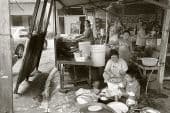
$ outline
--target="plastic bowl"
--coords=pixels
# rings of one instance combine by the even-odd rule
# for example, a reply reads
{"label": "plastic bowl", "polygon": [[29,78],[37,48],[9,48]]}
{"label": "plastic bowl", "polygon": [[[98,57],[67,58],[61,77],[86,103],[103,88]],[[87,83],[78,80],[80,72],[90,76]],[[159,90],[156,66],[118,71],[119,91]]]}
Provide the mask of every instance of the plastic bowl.
{"label": "plastic bowl", "polygon": [[88,56],[87,55],[81,56],[80,53],[74,53],[74,57],[75,61],[80,62],[85,62],[88,58]]}
{"label": "plastic bowl", "polygon": [[75,61],[80,62],[84,62],[88,59],[85,57],[77,57],[76,56]]}
{"label": "plastic bowl", "polygon": [[142,62],[143,65],[146,66],[153,66],[157,65],[158,61],[158,59],[156,58],[141,58]]}

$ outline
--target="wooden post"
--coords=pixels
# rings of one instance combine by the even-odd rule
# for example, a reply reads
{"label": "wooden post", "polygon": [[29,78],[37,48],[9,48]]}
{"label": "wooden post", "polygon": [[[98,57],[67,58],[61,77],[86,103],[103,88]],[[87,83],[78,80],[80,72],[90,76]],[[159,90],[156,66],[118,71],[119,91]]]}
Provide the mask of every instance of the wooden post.
{"label": "wooden post", "polygon": [[105,31],[106,35],[105,44],[107,43],[108,39],[108,11],[106,11],[106,33]]}
{"label": "wooden post", "polygon": [[56,49],[57,44],[56,46],[57,40],[57,36],[56,38],[57,34],[57,19],[56,21],[57,16],[56,13],[57,13],[56,9],[57,11],[56,6],[56,1],[54,0],[53,13],[53,20],[54,24],[53,22],[54,26],[54,36],[55,34],[54,43],[54,47],[55,61],[55,66],[58,67],[57,64],[57,47]]}
{"label": "wooden post", "polygon": [[59,20],[59,16],[57,7],[56,3],[58,3],[54,0],[54,6],[53,11],[54,9],[53,14],[54,28],[54,32],[55,36],[54,41],[54,46],[55,60],[55,66],[58,67],[57,64],[57,58],[58,60],[57,56],[58,52],[57,54],[57,44],[56,46],[57,42],[57,39],[60,38],[61,33],[60,29]]}
{"label": "wooden post", "polygon": [[[168,42],[170,27],[170,9],[166,9],[165,12],[165,14],[163,26],[162,38],[161,45],[160,56],[159,58],[160,68],[158,72],[159,74],[159,80],[158,78],[159,82],[158,80],[159,84],[159,86],[160,92],[163,88],[163,82],[164,78],[165,66],[167,51]],[[170,4],[170,0],[168,2],[168,4]]]}
{"label": "wooden post", "polygon": [[97,38],[96,25],[96,18],[95,13],[96,13],[95,9],[92,10],[93,22],[93,34],[94,38]]}
{"label": "wooden post", "polygon": [[0,28],[1,26],[0,33],[0,113],[12,113],[13,109],[13,105],[12,100],[13,100],[12,89],[12,54],[10,33],[9,10],[9,1],[7,0],[0,0],[0,15],[1,13],[0,20]]}

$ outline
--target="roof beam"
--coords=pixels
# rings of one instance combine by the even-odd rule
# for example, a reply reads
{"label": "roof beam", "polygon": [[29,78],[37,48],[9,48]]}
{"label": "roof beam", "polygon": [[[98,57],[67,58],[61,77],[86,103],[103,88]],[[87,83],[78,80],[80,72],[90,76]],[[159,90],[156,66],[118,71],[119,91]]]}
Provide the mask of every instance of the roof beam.
{"label": "roof beam", "polygon": [[[66,6],[68,7],[79,6],[83,5],[87,5],[91,3],[92,2],[88,2],[86,3],[74,4],[75,5]],[[99,1],[94,1],[93,3],[106,2],[111,2],[109,1],[105,1],[97,0]]]}
{"label": "roof beam", "polygon": [[170,5],[165,5],[167,4],[162,3],[152,0],[144,0],[144,2],[150,3],[161,7],[165,9],[170,9]]}
{"label": "roof beam", "polygon": [[63,7],[67,7],[66,6],[61,0],[55,0],[58,1]]}

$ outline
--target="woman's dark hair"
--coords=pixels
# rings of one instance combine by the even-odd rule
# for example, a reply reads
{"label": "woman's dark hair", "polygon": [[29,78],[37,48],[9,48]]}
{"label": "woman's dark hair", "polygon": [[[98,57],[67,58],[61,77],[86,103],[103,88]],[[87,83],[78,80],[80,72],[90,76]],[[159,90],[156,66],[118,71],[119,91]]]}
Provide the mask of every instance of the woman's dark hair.
{"label": "woman's dark hair", "polygon": [[110,57],[113,55],[115,55],[119,57],[119,54],[117,50],[112,49],[110,52]]}
{"label": "woman's dark hair", "polygon": [[141,80],[141,76],[138,76],[138,73],[136,69],[132,66],[130,66],[127,72],[127,73],[131,78],[135,78],[138,82]]}
{"label": "woman's dark hair", "polygon": [[136,78],[134,71],[132,69],[128,69],[127,74],[129,74],[130,77],[134,78],[135,77]]}
{"label": "woman's dark hair", "polygon": [[130,36],[130,31],[128,30],[126,30],[122,33],[125,34],[123,33],[128,33]]}
{"label": "woman's dark hair", "polygon": [[91,25],[89,20],[85,20],[86,23],[87,21],[89,28]]}

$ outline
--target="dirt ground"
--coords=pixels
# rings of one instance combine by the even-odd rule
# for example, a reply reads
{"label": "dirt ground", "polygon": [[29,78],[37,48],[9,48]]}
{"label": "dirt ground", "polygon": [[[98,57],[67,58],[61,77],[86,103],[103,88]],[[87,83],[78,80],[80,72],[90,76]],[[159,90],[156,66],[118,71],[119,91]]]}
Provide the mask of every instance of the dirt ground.
{"label": "dirt ground", "polygon": [[[23,96],[20,96],[14,95],[14,100],[13,98],[14,104],[14,113],[43,113],[45,109],[41,109],[39,105],[41,104],[34,100],[34,96],[35,97],[41,93],[44,87],[44,85],[50,71],[54,66],[54,54],[53,41],[51,40],[47,42],[49,42],[48,49],[43,51],[40,63],[39,70],[44,73],[35,76],[31,78],[29,83],[25,82],[22,83],[19,89],[19,92],[23,92]],[[75,101],[74,91],[71,91],[65,94],[61,93],[58,91],[59,83],[59,74],[56,73],[56,81],[58,86],[55,91],[55,92],[51,99],[49,103],[50,112],[53,113],[79,113],[79,107]],[[164,89],[162,93],[161,91],[161,95],[157,94],[154,93],[155,90],[150,90],[149,88],[149,95],[148,99],[142,99],[141,102],[143,101],[152,107],[161,111],[161,113],[170,113],[170,81],[165,81],[164,84]],[[13,86],[15,86],[17,78],[20,65],[22,60],[21,59],[16,62],[13,68]],[[150,85],[151,89],[157,89],[154,87],[156,83],[152,82]]]}

